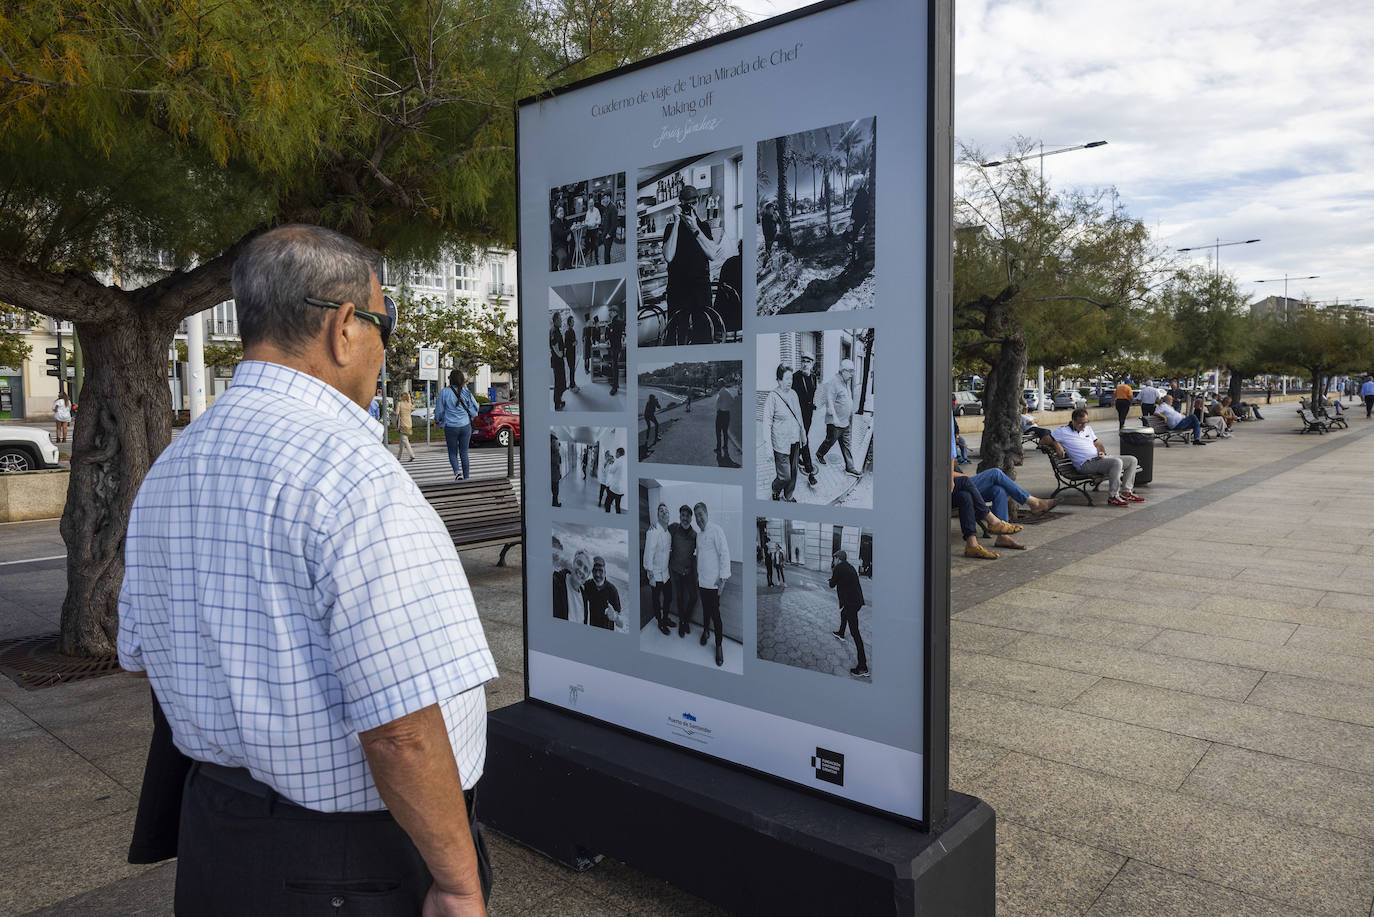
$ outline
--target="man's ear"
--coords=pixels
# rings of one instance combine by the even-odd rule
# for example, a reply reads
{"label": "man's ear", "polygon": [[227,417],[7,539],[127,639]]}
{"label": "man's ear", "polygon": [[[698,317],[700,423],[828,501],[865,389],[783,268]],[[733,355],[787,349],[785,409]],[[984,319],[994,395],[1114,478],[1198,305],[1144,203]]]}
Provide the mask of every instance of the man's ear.
{"label": "man's ear", "polygon": [[330,311],[325,325],[328,354],[336,365],[343,366],[350,362],[353,350],[354,338],[361,330],[359,322],[354,321],[354,305],[350,302],[345,302],[340,309]]}

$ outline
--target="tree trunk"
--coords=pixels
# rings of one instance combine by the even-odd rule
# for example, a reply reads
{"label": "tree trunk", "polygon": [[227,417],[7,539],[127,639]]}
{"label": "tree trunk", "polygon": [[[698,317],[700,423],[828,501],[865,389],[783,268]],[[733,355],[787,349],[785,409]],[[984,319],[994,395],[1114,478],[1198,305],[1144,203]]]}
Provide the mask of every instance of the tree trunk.
{"label": "tree trunk", "polygon": [[777,204],[779,215],[778,233],[785,238],[790,238],[790,209],[788,205],[786,172],[788,163],[788,137],[778,137],[775,145],[778,172],[777,185]]}
{"label": "tree trunk", "polygon": [[1227,393],[1231,400],[1233,406],[1238,405],[1242,397],[1242,388],[1243,376],[1231,368],[1228,383],[1228,389]]}
{"label": "tree trunk", "polygon": [[998,357],[992,364],[985,381],[984,401],[984,426],[981,442],[979,471],[997,467],[1014,477],[1014,459],[1022,456],[1019,401],[1027,362],[1027,345],[1023,329],[1015,328],[1006,334]]}
{"label": "tree trunk", "polygon": [[168,349],[177,327],[175,322],[157,321],[132,312],[123,320],[110,323],[83,323],[76,326],[83,343],[86,373],[75,431],[69,496],[61,522],[61,532],[68,551],[68,589],[62,609],[61,652],[73,655],[97,655],[114,651],[118,620],[118,598],[123,579],[125,538],[133,500],[152,462],[171,440],[171,404],[165,369]]}

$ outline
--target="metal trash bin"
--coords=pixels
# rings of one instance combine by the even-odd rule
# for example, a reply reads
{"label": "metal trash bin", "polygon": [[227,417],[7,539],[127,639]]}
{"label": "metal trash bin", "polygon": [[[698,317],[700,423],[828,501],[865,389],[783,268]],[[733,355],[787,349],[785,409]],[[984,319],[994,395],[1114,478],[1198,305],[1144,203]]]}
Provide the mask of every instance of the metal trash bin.
{"label": "metal trash bin", "polygon": [[1149,428],[1127,428],[1120,430],[1120,453],[1124,456],[1128,455],[1137,459],[1138,467],[1134,486],[1148,486],[1152,479],[1154,450],[1154,434]]}

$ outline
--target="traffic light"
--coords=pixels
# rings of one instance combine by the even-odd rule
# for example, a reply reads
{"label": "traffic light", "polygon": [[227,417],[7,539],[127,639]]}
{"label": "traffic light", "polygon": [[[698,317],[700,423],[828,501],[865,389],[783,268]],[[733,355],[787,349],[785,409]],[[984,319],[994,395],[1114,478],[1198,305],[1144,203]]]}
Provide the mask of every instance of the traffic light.
{"label": "traffic light", "polygon": [[60,346],[46,348],[46,353],[51,355],[46,361],[48,368],[46,372],[50,376],[61,378],[63,367],[62,352],[63,348]]}

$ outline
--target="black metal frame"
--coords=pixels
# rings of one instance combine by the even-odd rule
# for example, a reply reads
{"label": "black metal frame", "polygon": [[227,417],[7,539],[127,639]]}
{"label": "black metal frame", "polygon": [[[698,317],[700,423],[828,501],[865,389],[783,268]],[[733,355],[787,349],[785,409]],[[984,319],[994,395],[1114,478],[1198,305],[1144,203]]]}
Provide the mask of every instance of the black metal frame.
{"label": "black metal frame", "polygon": [[[951,433],[951,417],[932,405],[927,417],[925,564],[926,593],[923,630],[922,791],[926,818],[913,819],[830,794],[744,765],[667,742],[634,730],[529,696],[529,605],[522,605],[525,700],[638,737],[777,781],[793,789],[912,825],[924,831],[939,831],[949,814],[949,538],[950,493],[945,481],[949,466],[942,446]],[[952,221],[954,0],[927,0],[926,250],[927,356],[926,391],[944,391],[952,372]],[[518,108],[618,77],[859,0],[821,0],[810,5],[518,101]],[[521,235],[519,110],[515,119],[517,252]],[[529,494],[524,457],[525,437],[521,436],[521,494]],[[523,268],[517,272],[518,302],[524,303]],[[523,357],[518,372],[522,397],[526,391]],[[526,514],[522,500],[522,539],[528,547]],[[528,595],[528,566],[522,564],[522,587]]]}

